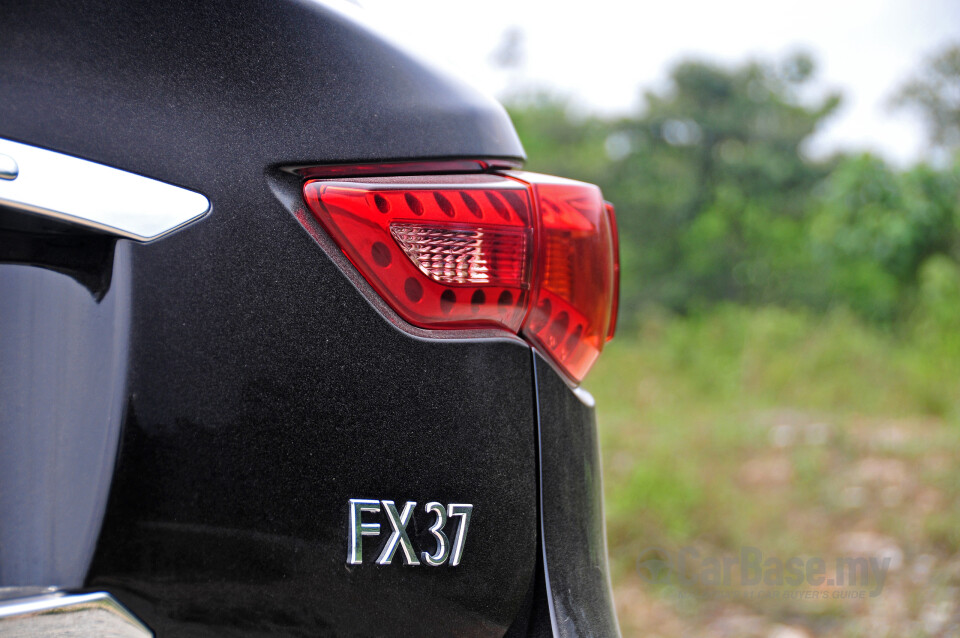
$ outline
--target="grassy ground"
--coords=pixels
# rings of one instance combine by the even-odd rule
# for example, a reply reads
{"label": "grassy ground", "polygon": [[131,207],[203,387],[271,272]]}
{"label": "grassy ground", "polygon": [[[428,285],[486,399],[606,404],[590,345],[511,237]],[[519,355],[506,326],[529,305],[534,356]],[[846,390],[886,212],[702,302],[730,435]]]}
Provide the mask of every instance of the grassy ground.
{"label": "grassy ground", "polygon": [[[698,319],[648,318],[639,329],[620,331],[585,384],[597,398],[604,465],[609,547],[618,612],[625,635],[696,636],[960,636],[960,332],[948,325],[919,321],[895,334],[868,327],[839,311],[823,318],[775,309],[751,311],[730,307]],[[702,575],[707,558],[740,557],[745,546],[777,560],[823,558],[827,567],[824,583],[786,583],[775,571],[767,584],[751,585],[734,565],[728,582],[714,582]],[[828,586],[837,557],[873,559],[889,566],[881,588],[873,570],[858,586]],[[696,552],[699,580],[681,582],[676,568],[668,578],[653,577],[643,562],[655,546],[659,556],[677,556],[682,548]],[[878,594],[873,597],[845,599],[859,590]]]}

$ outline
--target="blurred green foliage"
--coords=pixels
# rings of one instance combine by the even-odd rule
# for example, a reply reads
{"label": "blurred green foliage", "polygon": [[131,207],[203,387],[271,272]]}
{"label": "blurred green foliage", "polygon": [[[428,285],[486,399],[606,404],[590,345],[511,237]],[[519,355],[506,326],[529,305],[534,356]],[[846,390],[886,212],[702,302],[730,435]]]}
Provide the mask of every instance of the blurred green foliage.
{"label": "blurred green foliage", "polygon": [[818,312],[843,306],[871,322],[891,323],[910,314],[922,295],[927,306],[952,295],[941,289],[958,280],[960,247],[960,161],[939,169],[924,165],[901,171],[870,155],[810,159],[803,151],[812,134],[839,107],[840,95],[811,98],[815,67],[811,58],[799,54],[778,64],[748,63],[732,69],[703,62],[684,62],[674,67],[665,90],[646,93],[640,114],[614,119],[579,114],[567,100],[546,94],[515,95],[507,104],[528,153],[529,169],[598,183],[617,209],[623,265],[621,319],[627,326],[653,307],[688,316],[725,302],[813,309]]}
{"label": "blurred green foliage", "polygon": [[[868,154],[813,160],[804,151],[812,135],[840,104],[838,95],[814,97],[815,64],[802,54],[778,64],[749,63],[733,69],[692,61],[675,66],[663,91],[647,93],[638,114],[614,119],[583,115],[568,100],[545,94],[517,95],[507,104],[529,155],[528,169],[595,182],[616,206],[621,238],[622,290],[618,333],[585,383],[597,397],[610,557],[624,635],[777,635],[784,625],[800,626],[796,635],[873,636],[880,625],[891,635],[942,635],[918,626],[933,601],[955,599],[960,582],[960,297],[960,158],[901,169]],[[652,588],[639,575],[635,561],[649,548],[695,547],[704,556],[733,556],[744,546],[759,547],[769,556],[841,556],[851,544],[892,546],[909,566],[892,575],[883,596],[867,606],[757,598],[725,606],[702,591],[663,610],[671,591]],[[951,124],[960,112],[960,66],[944,63],[907,86],[900,101],[926,112],[933,142],[956,153]],[[714,622],[740,614],[759,622],[750,632],[718,629]],[[879,626],[866,621],[889,607]]]}
{"label": "blurred green foliage", "polygon": [[[638,578],[636,560],[649,548],[695,547],[704,556],[736,556],[741,547],[757,547],[767,556],[816,555],[834,561],[853,529],[864,538],[880,539],[902,552],[909,566],[892,575],[874,608],[758,599],[745,601],[751,612],[770,624],[789,623],[805,627],[814,636],[873,636],[861,621],[903,592],[904,603],[889,620],[892,635],[938,635],[907,631],[930,599],[955,598],[960,547],[960,367],[960,332],[955,328],[960,313],[933,317],[903,334],[865,322],[848,310],[811,311],[723,304],[706,313],[684,317],[646,313],[633,331],[612,342],[585,383],[598,402],[609,553],[624,635],[645,635],[660,618],[639,602],[633,588],[650,586]],[[683,622],[658,629],[657,635],[728,635],[707,630],[722,608],[704,589],[670,611]],[[921,277],[933,296],[949,289],[952,300],[935,299],[937,309],[956,308],[954,265],[938,257]],[[930,561],[929,575],[912,581],[914,560]],[[674,601],[669,591],[662,591],[663,601]],[[939,265],[949,264],[945,282]],[[775,635],[772,630],[744,635]]]}
{"label": "blurred green foliage", "polygon": [[893,106],[911,108],[920,112],[927,122],[929,140],[934,146],[949,150],[960,146],[960,44],[948,47],[934,55],[928,62],[925,69],[902,86],[892,101]]}

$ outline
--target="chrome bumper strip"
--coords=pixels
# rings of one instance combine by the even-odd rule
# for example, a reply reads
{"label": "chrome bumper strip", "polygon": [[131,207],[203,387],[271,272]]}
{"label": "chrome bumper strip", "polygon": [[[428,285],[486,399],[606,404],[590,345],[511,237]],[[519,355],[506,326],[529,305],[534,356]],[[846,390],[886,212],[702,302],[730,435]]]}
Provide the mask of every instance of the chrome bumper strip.
{"label": "chrome bumper strip", "polygon": [[210,209],[210,201],[201,194],[173,185],[79,158],[0,138],[0,205],[60,219],[138,241],[153,240],[205,215]]}
{"label": "chrome bumper strip", "polygon": [[111,596],[104,592],[86,594],[55,594],[7,600],[0,603],[0,634],[5,638],[85,637],[94,636],[105,638],[152,638],[154,633]]}

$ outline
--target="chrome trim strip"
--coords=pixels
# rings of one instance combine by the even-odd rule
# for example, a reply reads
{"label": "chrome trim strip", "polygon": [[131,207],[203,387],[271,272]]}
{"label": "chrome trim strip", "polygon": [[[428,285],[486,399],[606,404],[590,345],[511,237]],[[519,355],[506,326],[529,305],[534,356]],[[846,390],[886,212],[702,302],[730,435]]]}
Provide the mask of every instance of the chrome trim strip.
{"label": "chrome trim strip", "polygon": [[113,638],[152,638],[154,633],[105,591],[87,594],[55,594],[10,600],[0,604],[0,635],[7,637],[102,636]]}
{"label": "chrome trim strip", "polygon": [[4,154],[0,154],[0,179],[5,180],[12,180],[16,179],[19,173],[19,167],[16,161],[11,157]]}
{"label": "chrome trim strip", "polygon": [[205,215],[210,209],[210,201],[201,194],[169,184],[97,163],[0,138],[0,201],[0,205],[60,219],[138,241],[151,241]]}

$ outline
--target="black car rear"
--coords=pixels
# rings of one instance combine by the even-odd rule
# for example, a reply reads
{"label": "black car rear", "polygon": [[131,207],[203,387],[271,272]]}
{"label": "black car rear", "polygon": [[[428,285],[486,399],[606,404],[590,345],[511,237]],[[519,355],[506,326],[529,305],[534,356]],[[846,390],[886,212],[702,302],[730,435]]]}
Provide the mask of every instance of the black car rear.
{"label": "black car rear", "polygon": [[[405,318],[362,273],[304,200],[304,183],[312,179],[353,179],[484,174],[517,181],[524,151],[500,105],[421,64],[338,10],[308,2],[152,3],[84,2],[5,3],[0,27],[0,139],[111,167],[201,195],[210,203],[205,213],[145,242],[114,226],[44,209],[0,195],[0,631],[36,619],[15,606],[24,600],[105,592],[158,635],[606,636],[618,634],[608,583],[599,468],[592,401],[551,354],[524,335],[480,322],[456,329],[418,327]],[[458,565],[440,551],[436,524],[452,544],[464,525]],[[71,193],[77,201],[102,197],[111,184],[90,182]],[[61,188],[65,175],[44,174],[50,190]],[[349,550],[357,538],[363,555],[351,562]],[[420,552],[445,559],[434,566]]]}

